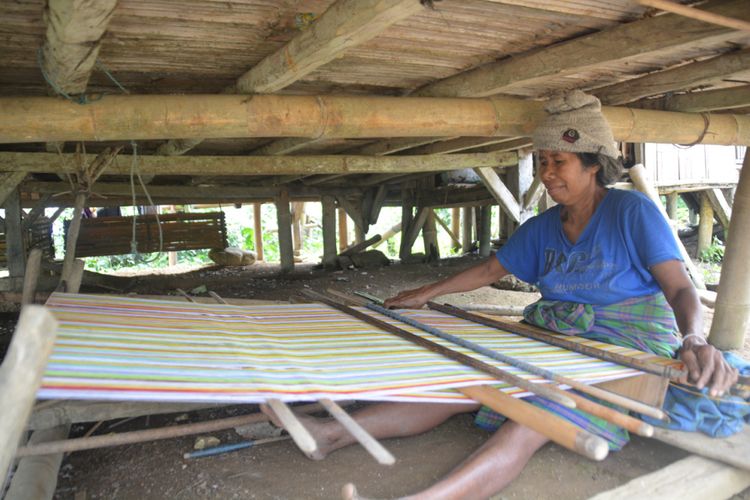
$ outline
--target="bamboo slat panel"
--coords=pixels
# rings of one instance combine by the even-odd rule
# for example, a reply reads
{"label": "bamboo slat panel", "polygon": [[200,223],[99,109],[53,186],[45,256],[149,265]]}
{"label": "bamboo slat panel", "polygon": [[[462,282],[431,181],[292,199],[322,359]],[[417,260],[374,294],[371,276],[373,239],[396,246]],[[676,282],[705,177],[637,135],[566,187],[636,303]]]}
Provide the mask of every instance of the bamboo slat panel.
{"label": "bamboo slat panel", "polygon": [[[214,212],[210,213],[183,213],[158,215],[161,226],[163,243],[161,247],[161,251],[175,251],[212,248],[225,248],[227,244],[225,221],[223,212]],[[76,248],[76,257],[115,255],[131,253],[133,217],[101,217],[97,218],[83,219]],[[136,237],[138,253],[160,252],[159,227],[155,215],[139,215],[136,220]]]}

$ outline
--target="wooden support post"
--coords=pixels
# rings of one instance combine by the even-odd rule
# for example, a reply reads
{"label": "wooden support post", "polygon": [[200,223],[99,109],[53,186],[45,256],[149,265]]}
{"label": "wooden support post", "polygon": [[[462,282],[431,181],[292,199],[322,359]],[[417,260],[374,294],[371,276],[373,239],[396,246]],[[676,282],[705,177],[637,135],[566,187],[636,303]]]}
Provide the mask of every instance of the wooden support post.
{"label": "wooden support post", "polygon": [[436,216],[432,208],[427,208],[427,216],[423,228],[423,243],[426,257],[439,259],[440,253],[437,235],[436,220]]}
{"label": "wooden support post", "polygon": [[336,210],[333,196],[323,196],[321,200],[322,210],[323,255],[323,265],[327,268],[331,268],[335,266],[336,256]]}
{"label": "wooden support post", "polygon": [[387,194],[387,189],[386,184],[381,184],[377,189],[373,198],[371,207],[370,207],[368,219],[369,219],[369,224],[376,224]]}
{"label": "wooden support post", "polygon": [[[168,254],[168,265],[171,267],[176,266],[178,263],[178,256],[176,251],[169,251]],[[168,209],[167,213],[177,213],[176,207],[174,205],[170,205]]]}
{"label": "wooden support post", "polygon": [[291,223],[291,216],[289,202],[289,195],[287,189],[283,189],[276,200],[278,236],[281,270],[283,272],[291,272],[294,268],[294,260]]}
{"label": "wooden support post", "polygon": [[253,217],[254,239],[254,243],[257,261],[264,261],[263,252],[263,238],[262,215],[262,203],[253,203]]}
{"label": "wooden support post", "polygon": [[479,255],[483,257],[489,257],[491,250],[491,213],[492,205],[486,205],[481,207],[481,214],[479,222],[479,240],[480,244],[479,251]]}
{"label": "wooden support post", "polygon": [[302,224],[304,221],[304,202],[292,202],[292,227],[293,249],[294,257],[300,257],[303,242],[302,241]]}
{"label": "wooden support post", "polygon": [[34,403],[37,390],[41,384],[43,373],[53,346],[58,323],[44,307],[31,305],[23,308],[20,318],[6,355],[0,368],[0,477],[5,478]]}
{"label": "wooden support post", "polygon": [[712,189],[708,189],[703,193],[707,198],[719,223],[724,227],[725,231],[727,231],[729,227],[732,211],[728,201],[721,189],[716,188]]}
{"label": "wooden support post", "polygon": [[295,443],[306,455],[310,456],[317,452],[318,448],[314,438],[312,436],[285,403],[278,399],[270,399],[266,401],[276,415],[283,424],[285,429],[291,436]]}
{"label": "wooden support post", "polygon": [[[435,221],[447,232],[452,241],[452,245],[454,249],[460,249],[461,245],[460,239],[457,235],[458,233],[453,231],[436,213],[434,216]],[[459,217],[458,221],[460,222],[460,209],[453,209],[458,211]],[[460,223],[459,226],[460,229]]]}
{"label": "wooden support post", "polygon": [[667,204],[666,209],[669,219],[673,221],[677,221],[677,211],[679,196],[679,192],[671,192],[666,195]]}
{"label": "wooden support post", "polygon": [[451,208],[451,231],[449,233],[454,241],[452,248],[455,253],[461,250],[461,242],[458,236],[460,234],[461,222],[461,209],[457,207]]}
{"label": "wooden support post", "polygon": [[709,248],[712,242],[713,234],[714,216],[713,209],[708,198],[705,193],[700,193],[700,216],[698,232],[697,255],[698,258]]}
{"label": "wooden support post", "polygon": [[515,196],[501,180],[496,171],[492,168],[483,167],[474,169],[479,176],[490,193],[498,202],[500,206],[514,222],[519,222],[521,208]]}
{"label": "wooden support post", "polygon": [[[14,190],[8,194],[4,204],[5,214],[6,259],[10,278],[20,278],[25,275],[25,266],[26,260],[24,238],[21,229],[22,222],[21,217],[22,210],[18,190]],[[14,291],[18,291],[19,286],[14,286]]]}
{"label": "wooden support post", "polygon": [[402,212],[401,222],[402,234],[399,257],[402,261],[407,259],[411,254],[411,246],[407,241],[411,229],[413,218],[413,197],[412,192],[407,184],[402,184],[401,192]]}
{"label": "wooden support post", "polygon": [[[52,499],[56,489],[58,474],[63,457],[63,452],[21,458],[18,466],[4,500]],[[68,422],[55,427],[33,432],[26,446],[40,445],[49,442],[62,440],[67,438],[71,427]]]}
{"label": "wooden support post", "polygon": [[404,231],[402,242],[403,245],[405,245],[407,258],[412,254],[412,248],[420,232],[424,226],[431,208],[425,207],[420,207],[417,211],[416,215],[409,226],[408,230]]}
{"label": "wooden support post", "polygon": [[42,250],[38,248],[35,248],[30,251],[26,267],[26,272],[24,276],[24,281],[21,304],[26,305],[33,303],[35,297],[38,279],[39,278],[42,255]]}
{"label": "wooden support post", "polygon": [[338,208],[338,219],[339,247],[339,251],[345,250],[348,246],[348,228],[347,215],[343,208]]}
{"label": "wooden support post", "polygon": [[26,176],[26,172],[7,172],[3,173],[0,173],[0,207],[5,203],[9,196],[16,192],[16,189],[21,182]]}
{"label": "wooden support post", "polygon": [[60,281],[61,285],[68,281],[73,271],[73,267],[75,258],[75,252],[78,235],[80,230],[82,214],[87,197],[85,193],[79,192],[75,198],[73,215],[68,228],[65,244],[65,253]]}
{"label": "wooden support post", "polygon": [[509,175],[513,182],[510,188],[519,203],[520,210],[519,215],[519,224],[522,224],[534,215],[532,203],[526,203],[527,196],[534,185],[534,180],[533,155],[528,151],[523,154],[519,154],[519,161],[517,169],[510,169]]}
{"label": "wooden support post", "polygon": [[714,315],[709,337],[709,342],[720,349],[739,349],[743,346],[746,332],[750,326],[750,273],[748,273],[748,262],[750,262],[750,244],[746,235],[750,224],[750,153],[746,152],[743,165],[735,194],[729,231],[729,237],[725,251]]}
{"label": "wooden support post", "polygon": [[[628,169],[628,173],[635,188],[648,196],[655,204],[662,214],[662,215],[669,223],[669,217],[661,202],[658,194],[648,178],[645,168],[642,164],[637,164]],[[684,246],[678,236],[675,228],[673,226],[673,231],[676,242],[684,263],[696,288],[697,288],[705,291],[706,287],[700,272],[693,263]]]}
{"label": "wooden support post", "polygon": [[474,241],[473,236],[473,211],[472,207],[462,207],[462,252],[466,253],[470,252]]}

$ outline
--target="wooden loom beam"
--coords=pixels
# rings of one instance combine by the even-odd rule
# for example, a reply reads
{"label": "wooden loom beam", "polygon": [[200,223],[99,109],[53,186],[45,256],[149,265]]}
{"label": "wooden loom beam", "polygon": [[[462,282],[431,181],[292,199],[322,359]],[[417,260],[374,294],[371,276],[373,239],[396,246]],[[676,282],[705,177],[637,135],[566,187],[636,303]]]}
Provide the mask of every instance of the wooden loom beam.
{"label": "wooden loom beam", "polygon": [[[462,388],[458,390],[478,402],[484,404],[518,422],[524,424],[561,445],[595,460],[602,460],[608,454],[608,448],[604,440],[580,429],[566,421],[519,399],[506,395],[490,386]],[[526,384],[515,384],[516,378],[490,365],[447,348],[345,305],[326,296],[306,289],[303,294],[312,299],[323,303],[365,322],[440,354],[491,374],[502,380],[515,380],[511,384],[521,387]]]}

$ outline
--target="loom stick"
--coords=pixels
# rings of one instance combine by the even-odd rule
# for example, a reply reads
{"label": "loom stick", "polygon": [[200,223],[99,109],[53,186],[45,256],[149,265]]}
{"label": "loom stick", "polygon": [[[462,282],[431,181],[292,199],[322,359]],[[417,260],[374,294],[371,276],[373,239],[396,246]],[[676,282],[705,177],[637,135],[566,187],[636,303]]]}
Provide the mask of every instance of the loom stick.
{"label": "loom stick", "polygon": [[[520,399],[509,396],[489,386],[476,386],[457,389],[468,397],[502,413],[520,424],[525,425],[538,432],[560,445],[594,460],[601,460],[608,455],[608,446],[605,440],[579,428],[567,421],[551,413],[536,407]],[[374,317],[356,310],[318,293],[308,290],[301,292],[308,297],[319,301],[365,322],[432,350],[428,345],[438,345],[442,350],[447,351],[446,356],[453,356],[447,353],[460,354]],[[477,361],[467,356],[471,361]]]}
{"label": "loom stick", "polygon": [[[34,445],[19,447],[15,457],[51,454],[76,451],[167,439],[211,432],[243,426],[259,422],[265,422],[269,420],[268,416],[260,412],[251,414],[203,422],[121,433],[100,435],[82,438],[77,438],[45,442]],[[306,413],[313,413],[321,411],[322,407],[318,404],[312,404],[295,407],[295,411]]]}
{"label": "loom stick", "polygon": [[439,304],[428,301],[427,306],[431,309],[491,327],[508,331],[529,338],[540,341],[593,357],[663,377],[677,380],[684,372],[669,366],[662,366],[613,352],[606,351],[554,336],[529,327],[520,323],[513,323],[497,319],[491,319],[480,315],[474,314],[449,304]]}
{"label": "loom stick", "polygon": [[[366,307],[379,313],[413,326],[445,340],[449,341],[483,355],[561,384],[567,385],[579,391],[620,406],[658,419],[664,419],[664,412],[657,408],[605,390],[600,388],[594,387],[546,369],[496,351],[457,336],[445,332],[439,329],[375,304],[369,303]],[[647,437],[653,436],[653,427],[634,418],[627,429]]]}
{"label": "loom stick", "polygon": [[395,462],[395,457],[373,437],[357,422],[332,400],[325,398],[319,400],[319,402],[354,438],[381,464],[386,465],[393,465]]}
{"label": "loom stick", "polygon": [[605,440],[581,429],[569,422],[549,412],[506,394],[489,386],[473,386],[457,389],[463,394],[520,424],[530,428],[566,448],[598,461],[602,460],[607,456],[609,449]]}
{"label": "loom stick", "polygon": [[310,290],[303,290],[302,293],[308,297],[322,302],[347,314],[418,345],[431,351],[488,374],[500,380],[570,408],[575,408],[575,403],[562,391],[556,391],[547,384],[536,384],[489,364],[419,336],[386,322],[338,302],[326,296]]}
{"label": "loom stick", "polygon": [[286,404],[279,399],[272,398],[267,400],[268,404],[282,423],[285,429],[291,436],[294,441],[297,445],[306,455],[311,456],[315,454],[318,450],[317,444],[312,436],[302,424],[296,416]]}

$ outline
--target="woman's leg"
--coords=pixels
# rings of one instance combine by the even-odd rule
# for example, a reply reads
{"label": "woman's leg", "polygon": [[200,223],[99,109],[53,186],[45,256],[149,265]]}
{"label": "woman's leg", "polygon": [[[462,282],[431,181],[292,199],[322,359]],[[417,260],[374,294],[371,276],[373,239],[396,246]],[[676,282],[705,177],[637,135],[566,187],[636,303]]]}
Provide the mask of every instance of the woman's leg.
{"label": "woman's leg", "polygon": [[[411,436],[430,430],[454,415],[478,410],[479,405],[473,404],[390,403],[379,403],[364,408],[352,414],[353,418],[376,439]],[[355,438],[334,419],[328,418],[317,418],[304,415],[296,415],[318,443],[318,453],[309,458],[322,459],[330,452],[356,442]],[[268,415],[275,426],[284,427],[269,407],[262,405],[261,410]]]}

